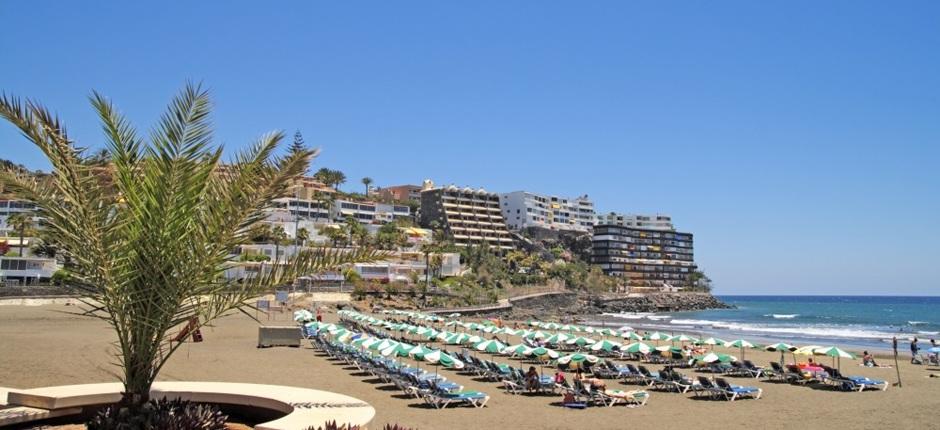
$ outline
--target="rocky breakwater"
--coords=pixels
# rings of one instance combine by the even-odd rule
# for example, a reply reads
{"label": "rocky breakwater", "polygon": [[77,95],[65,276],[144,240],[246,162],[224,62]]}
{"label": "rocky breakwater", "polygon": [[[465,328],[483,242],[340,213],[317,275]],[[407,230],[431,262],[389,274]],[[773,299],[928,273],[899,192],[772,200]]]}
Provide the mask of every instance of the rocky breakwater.
{"label": "rocky breakwater", "polygon": [[712,309],[727,309],[733,307],[722,302],[710,294],[706,293],[686,293],[656,293],[638,294],[610,297],[595,297],[585,298],[582,302],[579,313],[586,314],[646,312],[652,313],[659,312],[669,312],[690,311]]}

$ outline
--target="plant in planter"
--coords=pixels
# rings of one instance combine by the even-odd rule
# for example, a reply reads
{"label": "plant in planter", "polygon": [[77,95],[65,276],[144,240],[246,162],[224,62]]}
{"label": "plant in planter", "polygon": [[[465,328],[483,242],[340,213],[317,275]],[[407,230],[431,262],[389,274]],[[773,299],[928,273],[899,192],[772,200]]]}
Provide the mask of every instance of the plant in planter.
{"label": "plant in planter", "polygon": [[41,233],[71,258],[70,283],[85,297],[83,314],[104,320],[116,334],[115,354],[125,388],[120,405],[128,411],[113,416],[132,417],[147,413],[151,384],[182,342],[170,342],[170,334],[186,323],[197,329],[226,314],[249,307],[249,300],[306,274],[315,273],[350,263],[374,260],[381,256],[367,247],[341,251],[321,247],[308,249],[269,265],[255,276],[242,280],[227,279],[223,274],[232,248],[249,241],[248,231],[264,218],[274,199],[288,196],[288,187],[304,173],[316,152],[304,149],[279,158],[273,155],[284,136],[280,131],[264,135],[227,165],[221,162],[223,148],[213,145],[208,93],[198,86],[188,85],[173,101],[146,139],[103,97],[95,92],[90,100],[102,122],[110,158],[104,163],[91,163],[69,138],[63,125],[45,108],[33,102],[0,96],[0,114],[42,151],[53,168],[50,176],[42,181],[12,169],[0,170],[0,188],[36,204],[44,227]]}

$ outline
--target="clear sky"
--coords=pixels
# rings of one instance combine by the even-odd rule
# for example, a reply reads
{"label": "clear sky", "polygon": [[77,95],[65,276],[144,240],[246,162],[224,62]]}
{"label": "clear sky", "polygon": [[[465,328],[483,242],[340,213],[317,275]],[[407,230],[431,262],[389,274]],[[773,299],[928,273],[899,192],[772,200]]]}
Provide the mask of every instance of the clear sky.
{"label": "clear sky", "polygon": [[[681,230],[695,233],[697,263],[714,279],[719,293],[939,294],[940,286],[940,12],[939,2],[787,1],[646,2],[603,1],[219,2],[66,2],[0,1],[0,91],[35,98],[59,112],[80,145],[100,147],[101,132],[86,99],[92,88],[110,96],[141,128],[149,128],[172,95],[188,80],[203,81],[213,92],[218,140],[232,149],[271,129],[302,130],[307,142],[323,149],[315,165],[341,169],[351,179],[344,189],[359,190],[359,178],[368,175],[380,186],[432,180],[500,191],[525,190],[560,195],[589,194],[602,211],[670,213]],[[8,123],[0,126],[0,155],[36,169],[48,166]]]}

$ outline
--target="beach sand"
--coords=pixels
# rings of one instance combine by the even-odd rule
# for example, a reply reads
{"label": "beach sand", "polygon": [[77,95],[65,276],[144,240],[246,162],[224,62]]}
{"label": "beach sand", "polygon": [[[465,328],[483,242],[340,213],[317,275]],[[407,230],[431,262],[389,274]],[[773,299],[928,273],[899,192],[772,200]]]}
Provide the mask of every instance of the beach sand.
{"label": "beach sand", "polygon": [[[763,399],[730,402],[693,399],[690,395],[654,391],[647,406],[637,408],[615,407],[572,410],[554,405],[560,396],[506,395],[497,383],[477,380],[445,369],[440,372],[466,389],[484,391],[492,396],[486,408],[428,409],[421,400],[407,397],[397,390],[317,353],[306,344],[301,348],[257,348],[257,322],[241,314],[226,317],[204,331],[205,342],[184,344],[161,373],[159,380],[200,380],[292,385],[333,391],[357,397],[372,404],[378,413],[370,428],[379,428],[386,423],[398,423],[419,429],[620,429],[638,426],[683,429],[736,429],[845,428],[849,429],[904,428],[940,428],[940,378],[927,378],[929,373],[940,373],[939,369],[900,363],[903,388],[891,387],[886,391],[844,392],[759,381],[752,378],[729,378],[733,384],[758,386],[764,390]],[[101,321],[62,313],[77,311],[75,306],[48,305],[44,306],[0,306],[0,387],[20,388],[117,381],[114,357],[109,353],[114,339],[109,328]],[[858,361],[842,360],[843,373],[896,381],[894,368],[861,368]],[[749,350],[746,356],[760,366],[779,359],[779,353]],[[286,314],[268,325],[293,325]],[[640,387],[609,381],[610,388],[636,389]],[[496,360],[519,366],[518,362],[497,356]],[[688,369],[681,369],[684,374],[697,375]]]}

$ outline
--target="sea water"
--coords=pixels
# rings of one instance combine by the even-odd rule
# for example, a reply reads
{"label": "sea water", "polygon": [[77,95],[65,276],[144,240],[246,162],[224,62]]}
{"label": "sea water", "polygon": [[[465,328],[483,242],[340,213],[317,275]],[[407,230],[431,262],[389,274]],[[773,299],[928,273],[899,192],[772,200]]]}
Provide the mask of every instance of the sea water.
{"label": "sea water", "polygon": [[910,338],[917,337],[921,342],[921,348],[928,346],[930,338],[940,340],[940,297],[838,296],[717,296],[723,301],[737,308],[731,309],[649,314],[607,314],[607,321],[614,320],[638,328],[716,336],[728,341],[741,338],[754,341],[773,342],[781,341],[796,344],[841,345],[882,350],[890,349],[892,336],[899,338],[899,352],[907,352]]}

